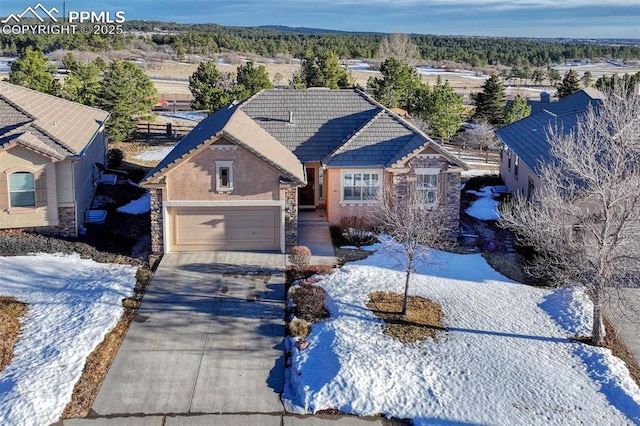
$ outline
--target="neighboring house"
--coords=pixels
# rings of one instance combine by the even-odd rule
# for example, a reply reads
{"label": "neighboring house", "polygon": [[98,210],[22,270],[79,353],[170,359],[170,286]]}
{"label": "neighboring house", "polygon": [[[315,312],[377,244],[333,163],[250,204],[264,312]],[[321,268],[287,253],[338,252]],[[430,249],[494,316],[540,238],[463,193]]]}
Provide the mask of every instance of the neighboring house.
{"label": "neighboring house", "polygon": [[92,200],[98,175],[94,163],[105,161],[107,140],[104,134],[104,126],[109,114],[103,111],[5,82],[0,82],[0,229],[15,228],[29,229],[71,237],[76,236],[84,221],[84,215]]}
{"label": "neighboring house", "polygon": [[540,187],[541,183],[539,177],[541,164],[546,163],[550,160],[550,147],[547,137],[549,128],[557,129],[567,133],[576,128],[578,121],[584,114],[590,105],[595,106],[600,104],[605,95],[593,88],[586,88],[556,102],[544,102],[545,108],[540,111],[496,131],[496,135],[504,144],[501,154],[500,174],[508,190],[513,194],[518,193],[527,198],[532,197],[535,189]]}
{"label": "neighboring house", "polygon": [[366,216],[377,191],[387,182],[401,183],[409,174],[414,175],[430,201],[449,211],[452,225],[459,225],[460,173],[468,166],[407,122],[360,91],[319,89],[297,90],[272,89],[260,92],[242,103],[223,108],[200,123],[146,176],[140,185],[151,189],[152,251],[157,255],[166,252],[231,249],[236,250],[285,250],[297,243],[297,222],[299,209],[325,209],[328,222],[336,225],[345,216]]}

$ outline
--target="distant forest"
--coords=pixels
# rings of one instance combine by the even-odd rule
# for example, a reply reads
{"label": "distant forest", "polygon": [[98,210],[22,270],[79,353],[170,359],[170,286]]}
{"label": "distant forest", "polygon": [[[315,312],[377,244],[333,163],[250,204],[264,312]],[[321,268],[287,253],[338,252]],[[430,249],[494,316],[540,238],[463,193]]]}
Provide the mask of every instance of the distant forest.
{"label": "distant forest", "polygon": [[[387,34],[377,33],[357,33],[273,27],[246,28],[242,27],[227,27],[214,24],[203,24],[191,25],[161,22],[141,21],[127,21],[124,25],[125,35],[0,35],[0,48],[4,55],[14,56],[29,46],[48,52],[59,49],[74,50],[122,50],[143,44],[149,48],[165,49],[170,46],[178,56],[189,54],[209,55],[229,51],[251,53],[267,57],[286,55],[301,58],[325,49],[330,50],[345,59],[359,59],[374,58],[381,41]],[[419,49],[423,61],[450,61],[474,67],[496,66],[543,67],[575,60],[607,60],[624,62],[640,60],[640,45],[615,45],[521,38],[501,38],[427,35],[410,35]]]}

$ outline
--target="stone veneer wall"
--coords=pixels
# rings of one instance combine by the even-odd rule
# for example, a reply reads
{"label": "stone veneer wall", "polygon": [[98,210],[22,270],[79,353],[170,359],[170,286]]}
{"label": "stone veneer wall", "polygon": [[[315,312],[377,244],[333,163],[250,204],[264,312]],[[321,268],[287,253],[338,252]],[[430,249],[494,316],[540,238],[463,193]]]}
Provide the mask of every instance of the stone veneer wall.
{"label": "stone veneer wall", "polygon": [[76,212],[74,207],[60,207],[58,210],[59,225],[56,228],[55,233],[61,236],[66,237],[75,237],[77,230],[76,216]]}
{"label": "stone veneer wall", "polygon": [[[452,232],[452,238],[457,238],[457,234],[459,229],[460,213],[460,192],[461,176],[459,172],[452,173],[448,171],[448,163],[446,159],[442,157],[432,158],[434,157],[421,157],[417,156],[410,160],[407,165],[411,168],[439,168],[441,172],[438,177],[439,181],[443,176],[446,180],[445,194],[441,193],[441,182],[438,183],[439,188],[438,195],[440,197],[439,208],[444,210],[449,221],[448,225]],[[408,175],[405,173],[394,175],[394,185],[398,191],[402,191],[406,184]]]}
{"label": "stone veneer wall", "polygon": [[164,254],[164,239],[163,230],[164,232],[163,215],[162,190],[158,189],[150,189],[150,199],[151,235],[151,244],[152,254],[155,256],[160,256]]}
{"label": "stone veneer wall", "polygon": [[75,213],[75,207],[58,207],[59,224],[55,226],[44,226],[34,227],[16,228],[24,230],[36,232],[48,236],[59,236],[71,238],[75,238],[77,235],[77,229]]}
{"label": "stone veneer wall", "polygon": [[298,243],[298,188],[286,188],[285,193],[285,248],[287,252]]}

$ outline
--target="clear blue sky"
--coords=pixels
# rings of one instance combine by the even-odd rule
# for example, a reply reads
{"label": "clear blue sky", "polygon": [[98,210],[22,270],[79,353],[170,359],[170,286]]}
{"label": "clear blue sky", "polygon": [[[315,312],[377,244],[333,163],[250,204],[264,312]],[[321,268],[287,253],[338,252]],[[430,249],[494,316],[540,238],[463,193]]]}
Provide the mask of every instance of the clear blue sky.
{"label": "clear blue sky", "polygon": [[[125,11],[127,19],[158,20],[185,23],[214,23],[230,26],[282,25],[352,31],[365,31],[492,36],[527,37],[640,38],[640,0],[368,0],[171,0],[109,0],[95,1],[66,0],[66,10]],[[0,0],[0,15],[5,16],[11,13],[19,13],[28,6],[35,6],[39,0]],[[62,0],[40,1],[47,8],[56,7],[62,11]]]}

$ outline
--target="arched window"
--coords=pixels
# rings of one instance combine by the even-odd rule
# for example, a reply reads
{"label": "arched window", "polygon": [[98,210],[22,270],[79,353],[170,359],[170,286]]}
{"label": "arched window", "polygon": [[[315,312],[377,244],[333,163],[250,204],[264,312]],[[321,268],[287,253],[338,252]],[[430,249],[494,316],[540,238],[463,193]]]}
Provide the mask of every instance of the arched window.
{"label": "arched window", "polygon": [[9,197],[10,203],[10,207],[36,207],[36,197],[35,178],[33,173],[27,172],[15,172],[8,176]]}

